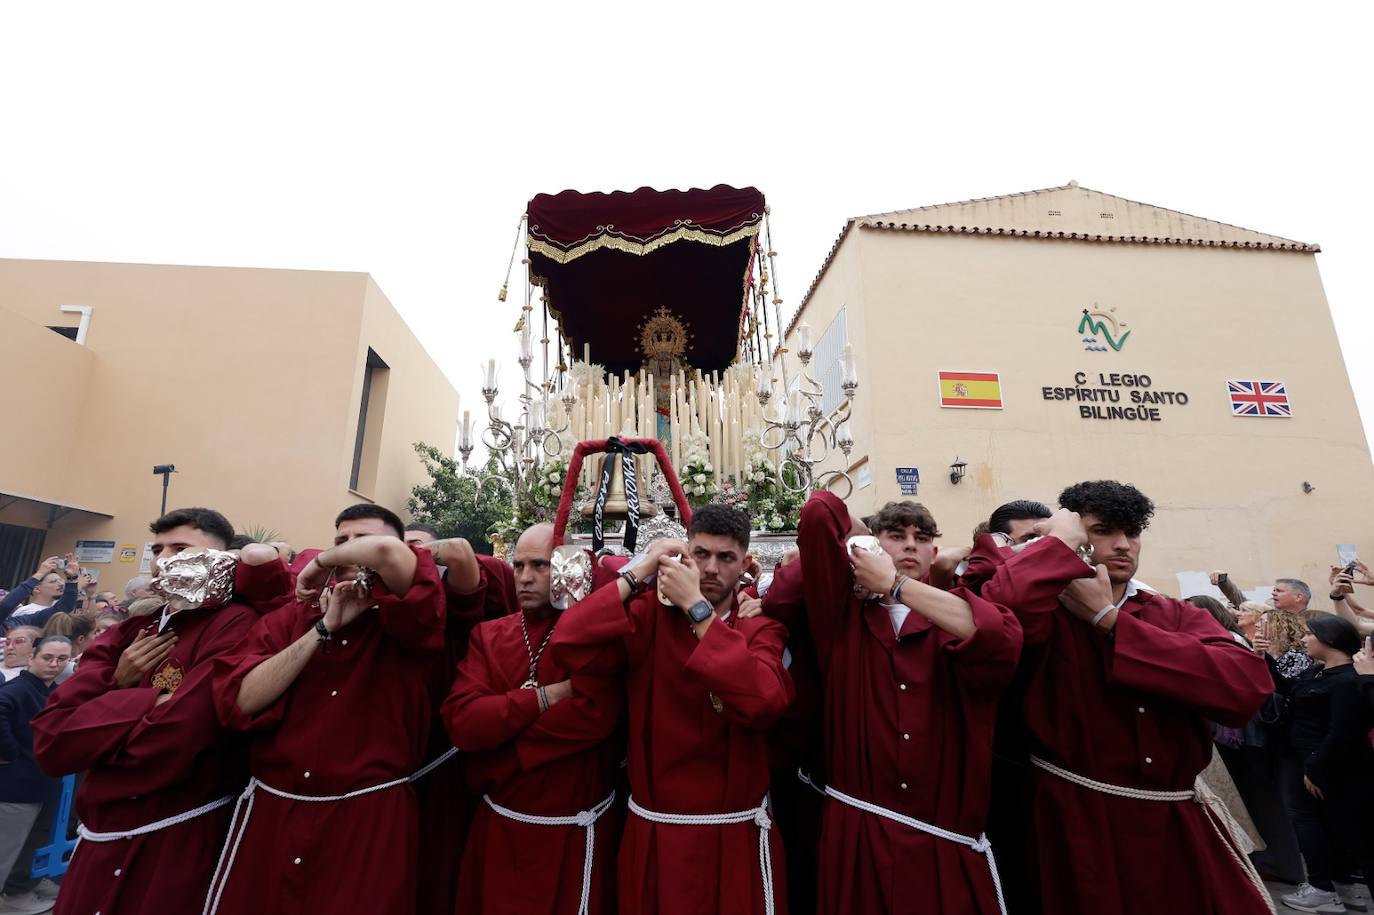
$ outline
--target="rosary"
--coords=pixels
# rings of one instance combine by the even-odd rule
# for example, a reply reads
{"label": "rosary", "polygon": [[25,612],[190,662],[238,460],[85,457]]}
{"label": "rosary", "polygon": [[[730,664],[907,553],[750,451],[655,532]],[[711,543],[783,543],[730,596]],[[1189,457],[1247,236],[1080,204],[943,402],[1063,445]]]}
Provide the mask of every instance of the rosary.
{"label": "rosary", "polygon": [[522,689],[536,689],[539,685],[537,681],[537,665],[550,640],[556,626],[556,621],[551,625],[540,646],[537,653],[531,648],[525,615],[522,611],[521,616],[522,637],[530,660],[528,679],[521,684]]}

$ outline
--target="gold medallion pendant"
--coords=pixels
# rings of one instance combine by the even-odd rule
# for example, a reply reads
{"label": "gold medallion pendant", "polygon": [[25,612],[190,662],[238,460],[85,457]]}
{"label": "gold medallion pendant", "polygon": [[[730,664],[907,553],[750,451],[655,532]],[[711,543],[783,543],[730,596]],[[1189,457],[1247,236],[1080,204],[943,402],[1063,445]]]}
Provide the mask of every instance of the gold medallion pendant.
{"label": "gold medallion pendant", "polygon": [[521,689],[534,689],[538,688],[538,684],[533,677],[529,678],[521,684]]}

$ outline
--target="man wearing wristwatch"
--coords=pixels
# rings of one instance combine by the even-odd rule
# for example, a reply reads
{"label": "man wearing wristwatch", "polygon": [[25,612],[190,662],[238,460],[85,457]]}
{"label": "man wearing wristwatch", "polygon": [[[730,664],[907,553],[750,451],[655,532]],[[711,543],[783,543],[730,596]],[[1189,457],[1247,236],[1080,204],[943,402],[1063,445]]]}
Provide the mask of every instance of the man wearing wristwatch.
{"label": "man wearing wristwatch", "polygon": [[430,669],[443,661],[444,596],[431,552],[404,544],[401,520],[384,507],[362,503],[344,510],[336,520],[335,545],[310,559],[297,575],[294,600],[260,620],[236,654],[216,664],[215,707],[225,725],[249,733],[250,781],[209,894],[209,911],[232,915],[270,911],[279,915],[367,910],[405,915],[414,911],[417,813],[410,777],[423,766],[433,711]]}
{"label": "man wearing wristwatch", "polygon": [[[944,591],[925,582],[936,556],[937,524],[926,507],[910,501],[890,502],[864,523],[852,518],[844,502],[829,492],[817,492],[803,506],[798,535],[804,609],[820,667],[824,705],[827,797],[820,842],[817,907],[819,913],[996,913],[999,896],[984,836],[989,787],[990,747],[998,697],[1011,678],[1021,645],[1020,627],[1007,609],[961,588]],[[872,530],[881,549],[873,552],[849,545],[849,538]],[[771,593],[764,598],[764,613],[773,612]]]}
{"label": "man wearing wristwatch", "polygon": [[[564,612],[550,605],[553,525],[532,525],[516,542],[513,563],[516,591],[510,613],[477,625],[441,713],[452,744],[462,748],[469,784],[481,796],[461,860],[456,911],[501,915],[560,915],[564,913],[614,914],[616,814],[608,815],[615,800],[614,787],[624,743],[613,739],[624,707],[624,691],[608,647],[603,672],[586,671],[573,675],[546,650]],[[475,577],[476,557],[465,557],[456,568]]]}
{"label": "man wearing wristwatch", "polygon": [[691,516],[687,542],[659,539],[613,583],[604,586],[563,613],[549,651],[576,676],[599,669],[610,646],[626,676],[629,700],[628,773],[632,794],[619,856],[619,911],[625,915],[694,915],[701,912],[782,913],[786,911],[782,847],[766,804],[769,783],[768,728],[781,716],[792,696],[792,683],[782,661],[786,630],[763,615],[740,620],[736,589],[749,562],[749,515],[726,505],[708,504]]}
{"label": "man wearing wristwatch", "polygon": [[[1239,915],[1270,910],[1254,872],[1243,870],[1244,855],[1224,840],[1216,820],[1194,797],[1194,780],[1212,756],[1211,721],[1241,728],[1274,689],[1264,661],[1232,638],[1204,609],[1140,588],[1133,578],[1138,566],[1142,535],[1155,507],[1136,487],[1115,481],[1092,481],[1069,486],[1059,496],[1060,511],[1041,525],[1042,539],[1005,561],[982,589],[983,596],[1010,607],[1023,624],[1028,653],[1035,651],[1023,706],[1032,749],[1029,789],[1030,848],[1043,911],[1138,915],[1164,910]],[[1090,544],[1095,568],[1084,563],[1077,548]]]}

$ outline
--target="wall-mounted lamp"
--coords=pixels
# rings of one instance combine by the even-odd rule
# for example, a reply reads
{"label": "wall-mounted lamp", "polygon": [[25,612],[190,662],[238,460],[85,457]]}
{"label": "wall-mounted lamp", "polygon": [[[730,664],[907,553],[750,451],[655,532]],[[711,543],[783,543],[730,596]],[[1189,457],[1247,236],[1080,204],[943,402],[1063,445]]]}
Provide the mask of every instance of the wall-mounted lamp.
{"label": "wall-mounted lamp", "polygon": [[1311,483],[1307,481],[1303,481],[1301,488],[1304,493],[1309,494],[1313,492],[1315,488]]}
{"label": "wall-mounted lamp", "polygon": [[961,460],[956,456],[955,460],[950,466],[950,479],[951,483],[957,485],[964,477],[967,464]]}

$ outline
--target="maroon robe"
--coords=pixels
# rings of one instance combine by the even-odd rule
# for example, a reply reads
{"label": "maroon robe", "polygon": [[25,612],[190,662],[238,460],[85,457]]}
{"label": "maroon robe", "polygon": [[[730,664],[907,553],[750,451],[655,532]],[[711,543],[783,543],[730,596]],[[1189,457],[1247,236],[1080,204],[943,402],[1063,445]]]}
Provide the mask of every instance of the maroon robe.
{"label": "maroon robe", "polygon": [[[850,796],[975,840],[984,832],[990,788],[991,746],[998,697],[1013,675],[1022,640],[1020,625],[1007,609],[959,587],[951,591],[971,604],[976,633],[962,640],[944,631],[920,613],[910,610],[896,635],[887,609],[875,600],[860,600],[853,594],[853,574],[846,543],[852,522],[845,504],[830,493],[815,493],[803,508],[798,540],[808,620],[823,676],[829,785]],[[911,913],[997,913],[997,894],[985,856],[965,846],[831,800],[826,807],[821,839],[818,912]]]}
{"label": "maroon robe", "polygon": [[[166,626],[179,637],[169,656],[156,670],[145,674],[137,687],[118,688],[112,678],[121,654],[140,632],[156,633],[161,614],[136,616],[115,625],[86,649],[74,675],[58,688],[33,723],[36,756],[41,766],[53,776],[85,771],[74,802],[81,823],[92,832],[123,832],[192,810],[238,792],[247,778],[243,742],[216,719],[212,691],[212,661],[237,649],[257,620],[257,612],[237,600],[219,609],[185,610],[171,615]],[[225,807],[143,836],[105,842],[81,841],[67,870],[55,911],[60,914],[200,913],[230,818],[231,807]],[[171,689],[171,699],[157,705],[164,688]]]}
{"label": "maroon robe", "polygon": [[[734,813],[759,807],[769,789],[767,729],[781,716],[792,696],[791,680],[782,664],[786,630],[763,616],[741,621],[732,607],[729,620],[716,619],[698,641],[681,609],[661,605],[651,589],[623,604],[612,582],[563,613],[550,649],[557,661],[575,672],[598,670],[607,646],[617,646],[617,664],[626,666],[629,698],[628,774],[635,803],[655,813],[698,814]],[[763,913],[764,889],[760,871],[760,828],[753,822],[713,826],[657,824],[631,813],[627,816],[619,857],[618,897],[621,915],[696,915],[700,913]],[[776,828],[769,831],[776,912],[786,913],[783,852]],[[720,700],[723,711],[714,711],[711,695]]]}
{"label": "maroon robe", "polygon": [[[1025,696],[1024,710],[1035,754],[1068,771],[1114,786],[1160,791],[1189,791],[1212,754],[1210,720],[1241,728],[1274,689],[1263,659],[1252,654],[1199,607],[1143,590],[1125,600],[1110,639],[1059,607],[1058,597],[1068,583],[1093,572],[1063,541],[1049,537],[1004,560],[981,592],[1011,607],[1023,623],[1028,645],[1043,646]],[[1109,796],[1033,768],[1031,780],[1031,846],[1044,911],[1128,915],[1163,912],[1245,915],[1268,911],[1201,806],[1192,802],[1159,802]]]}
{"label": "maroon robe", "polygon": [[[306,796],[340,795],[408,777],[424,764],[432,712],[430,681],[433,666],[442,660],[444,616],[443,588],[429,551],[420,549],[413,584],[404,595],[381,594],[375,607],[335,632],[331,641],[321,646],[285,693],[257,715],[244,715],[236,704],[246,674],[312,629],[321,611],[294,601],[260,620],[238,652],[215,663],[215,704],[222,722],[250,733],[250,766],[253,777],[278,790]],[[405,784],[333,803],[294,801],[257,790],[246,829],[235,824],[240,837],[233,868],[218,884],[220,915],[256,915],[267,907],[276,915],[367,910],[405,915],[414,911],[417,816],[412,786]]]}
{"label": "maroon robe", "polygon": [[[588,672],[573,676],[574,694],[540,715],[536,690],[520,688],[529,676],[529,658],[518,612],[478,625],[443,710],[444,723],[454,745],[463,748],[469,783],[479,796],[459,879],[456,912],[489,915],[576,914],[582,896],[586,830],[576,825],[524,824],[497,813],[479,798],[486,793],[497,805],[526,815],[562,817],[593,809],[611,794],[624,745],[613,738],[625,703],[620,678]],[[596,821],[589,913],[614,913],[614,875],[618,812],[607,812]],[[537,681],[546,686],[569,678],[569,671],[546,651],[539,659]],[[554,614],[537,621],[525,615],[531,647],[537,652],[554,623]]]}
{"label": "maroon robe", "polygon": [[[776,822],[787,858],[788,896],[791,915],[810,915],[815,912],[820,829],[826,800],[821,791],[825,783],[823,708],[820,670],[806,620],[801,563],[795,561],[774,570],[765,605],[769,617],[783,623],[787,630],[787,668],[794,685],[794,699],[769,734],[771,793]],[[810,783],[802,782],[802,773]]]}
{"label": "maroon robe", "polygon": [[[419,814],[416,885],[416,915],[452,915],[455,909],[458,878],[457,862],[462,861],[475,801],[465,780],[466,753],[460,753],[414,784]],[[514,604],[514,583],[512,567],[495,557],[478,554],[479,582],[470,592],[455,594],[446,589],[445,662],[434,667],[431,682],[434,716],[427,755],[432,760],[452,746],[439,713],[455,676],[458,664],[467,652],[471,632],[479,622],[504,616]]]}

